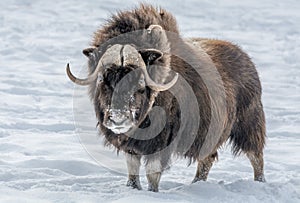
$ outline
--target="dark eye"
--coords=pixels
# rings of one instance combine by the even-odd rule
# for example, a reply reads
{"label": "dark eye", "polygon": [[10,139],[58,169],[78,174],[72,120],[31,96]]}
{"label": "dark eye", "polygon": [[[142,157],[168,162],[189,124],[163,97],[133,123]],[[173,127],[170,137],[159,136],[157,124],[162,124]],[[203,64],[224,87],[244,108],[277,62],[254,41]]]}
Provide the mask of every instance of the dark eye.
{"label": "dark eye", "polygon": [[140,94],[144,94],[145,92],[145,88],[140,88],[137,92]]}
{"label": "dark eye", "polygon": [[139,110],[135,111],[134,116],[136,118],[140,117],[139,116],[139,111],[137,111]]}

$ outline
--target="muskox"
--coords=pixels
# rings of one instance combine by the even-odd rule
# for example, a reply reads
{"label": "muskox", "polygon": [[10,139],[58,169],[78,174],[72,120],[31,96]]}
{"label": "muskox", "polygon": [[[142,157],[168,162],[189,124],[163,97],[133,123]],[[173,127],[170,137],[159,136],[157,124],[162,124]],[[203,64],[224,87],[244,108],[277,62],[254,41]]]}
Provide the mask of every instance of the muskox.
{"label": "muskox", "polygon": [[103,27],[95,32],[91,47],[82,51],[88,58],[89,76],[85,79],[80,79],[74,76],[67,64],[67,76],[78,85],[88,85],[91,99],[93,103],[101,135],[104,135],[105,144],[114,146],[117,150],[125,152],[128,169],[128,186],[140,189],[139,172],[142,157],[145,161],[146,173],[149,191],[158,191],[161,174],[169,165],[172,156],[188,158],[189,163],[197,161],[198,165],[193,182],[206,180],[213,163],[218,158],[217,149],[228,141],[232,144],[232,151],[234,155],[245,153],[249,159],[254,170],[254,180],[264,182],[263,161],[263,150],[265,142],[265,121],[261,98],[261,86],[255,66],[251,61],[248,55],[237,46],[227,41],[199,38],[183,39],[179,34],[175,18],[164,9],[157,9],[149,5],[142,5],[130,11],[124,11],[112,16]]}

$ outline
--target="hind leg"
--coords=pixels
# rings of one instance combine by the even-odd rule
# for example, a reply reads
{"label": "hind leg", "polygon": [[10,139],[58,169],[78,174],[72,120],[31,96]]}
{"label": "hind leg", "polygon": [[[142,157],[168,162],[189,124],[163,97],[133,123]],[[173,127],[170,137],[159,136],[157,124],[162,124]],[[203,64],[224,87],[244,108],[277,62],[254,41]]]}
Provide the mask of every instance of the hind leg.
{"label": "hind leg", "polygon": [[260,95],[257,95],[249,104],[246,109],[237,113],[237,119],[234,125],[230,136],[230,140],[233,144],[232,150],[235,156],[241,153],[239,152],[243,152],[246,154],[250,161],[254,171],[254,180],[256,181],[265,182],[264,173],[264,168],[263,151],[265,144],[266,132],[264,112],[262,106],[260,99]]}
{"label": "hind leg", "polygon": [[262,182],[266,182],[264,175],[264,166],[263,153],[258,153],[248,152],[247,155],[250,161],[254,171],[254,180],[257,181]]}
{"label": "hind leg", "polygon": [[210,170],[213,164],[218,155],[216,151],[215,153],[214,153],[210,155],[206,158],[203,160],[199,160],[198,162],[197,169],[195,177],[192,182],[193,183],[200,181],[206,181]]}

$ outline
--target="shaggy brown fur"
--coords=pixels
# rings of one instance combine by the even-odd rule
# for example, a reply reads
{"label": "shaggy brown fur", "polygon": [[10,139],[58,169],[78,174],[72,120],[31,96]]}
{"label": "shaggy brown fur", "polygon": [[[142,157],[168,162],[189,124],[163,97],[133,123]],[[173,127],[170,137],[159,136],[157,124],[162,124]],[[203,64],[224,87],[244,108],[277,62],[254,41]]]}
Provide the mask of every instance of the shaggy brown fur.
{"label": "shaggy brown fur", "polygon": [[[147,157],[146,165],[154,160],[160,160],[162,169],[166,168],[171,154],[176,154],[198,161],[198,167],[194,182],[206,179],[213,162],[217,157],[217,149],[229,139],[232,144],[232,150],[234,155],[244,152],[249,158],[254,169],[255,180],[264,181],[263,172],[263,150],[265,142],[265,122],[263,109],[261,101],[261,85],[254,65],[248,56],[237,46],[225,41],[197,38],[186,40],[180,38],[175,40],[169,38],[172,53],[184,53],[189,57],[189,61],[185,61],[175,55],[171,56],[170,68],[188,82],[196,96],[199,106],[190,106],[191,115],[198,107],[200,116],[200,125],[195,140],[187,152],[183,152],[180,147],[170,148],[173,150],[151,157]],[[94,103],[101,130],[106,139],[106,143],[114,146],[119,150],[132,154],[142,156],[158,152],[170,145],[177,135],[181,122],[179,103],[170,91],[159,92],[153,106],[159,106],[164,108],[167,118],[166,126],[158,136],[149,140],[140,140],[124,135],[116,135],[102,125],[103,117],[102,113],[103,105],[108,98],[101,93],[101,87],[97,88],[95,83],[90,86],[90,95]],[[100,52],[106,49],[105,43],[109,40],[122,34],[138,30],[144,30],[154,24],[160,25],[164,30],[179,34],[174,16],[164,10],[158,10],[151,6],[143,5],[131,11],[124,11],[112,16],[102,28],[95,32],[92,44],[93,48],[84,50],[84,54],[89,57],[89,68],[90,74],[94,71],[101,56]],[[210,72],[206,66],[197,68],[204,73],[199,77],[194,67],[190,65],[192,61],[202,60],[201,56],[197,56],[196,49],[204,50],[211,59],[221,76],[221,81],[224,85],[227,107],[227,114],[222,114],[223,110],[218,105],[218,101],[210,101],[207,87],[203,81],[203,77],[214,83],[215,78],[204,72]],[[223,128],[222,133],[217,141],[211,154],[206,157],[201,157],[200,152],[213,116],[211,112],[211,105],[215,105],[221,120],[220,124]],[[148,175],[149,189],[157,192],[160,174]],[[128,185],[140,189],[138,175],[129,172],[129,178]],[[188,123],[180,138],[180,143],[185,144],[185,135],[189,135]],[[145,92],[149,97],[155,92],[148,87]],[[136,164],[135,170],[138,170],[140,164]],[[180,92],[180,88],[174,91]],[[140,125],[146,125],[146,121]],[[185,93],[181,93],[183,98]],[[140,160],[135,160],[136,163]]]}
{"label": "shaggy brown fur", "polygon": [[141,3],[140,7],[131,11],[126,11],[120,12],[116,15],[113,15],[102,28],[95,32],[94,39],[91,45],[97,47],[111,38],[116,37],[122,34],[136,30],[141,30],[146,29],[152,24],[156,24],[162,26],[163,29],[171,32],[178,33],[177,23],[174,17],[169,13],[163,9],[158,10],[151,6],[142,4]]}

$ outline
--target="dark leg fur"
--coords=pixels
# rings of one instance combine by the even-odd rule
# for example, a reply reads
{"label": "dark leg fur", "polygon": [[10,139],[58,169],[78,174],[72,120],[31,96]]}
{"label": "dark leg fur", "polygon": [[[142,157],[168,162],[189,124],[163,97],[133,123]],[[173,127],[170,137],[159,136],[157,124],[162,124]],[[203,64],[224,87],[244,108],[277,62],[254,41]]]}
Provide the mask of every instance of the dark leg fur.
{"label": "dark leg fur", "polygon": [[128,175],[128,180],[126,186],[131,187],[135,189],[142,190],[142,188],[140,184],[139,175]]}
{"label": "dark leg fur", "polygon": [[238,119],[235,124],[230,136],[230,140],[233,145],[233,150],[234,156],[242,152],[246,154],[249,159],[254,170],[254,180],[256,181],[265,182],[264,173],[264,169],[263,150],[265,143],[265,121],[263,109],[260,101],[255,101],[257,102],[252,102],[245,111],[238,114]]}
{"label": "dark leg fur", "polygon": [[262,182],[266,182],[264,175],[264,166],[263,153],[247,153],[247,157],[248,157],[250,161],[254,171],[254,180],[257,181]]}
{"label": "dark leg fur", "polygon": [[200,181],[206,181],[210,170],[213,164],[213,163],[217,157],[217,152],[209,156],[203,160],[199,160],[198,163],[196,174],[194,180],[191,182],[194,183]]}

